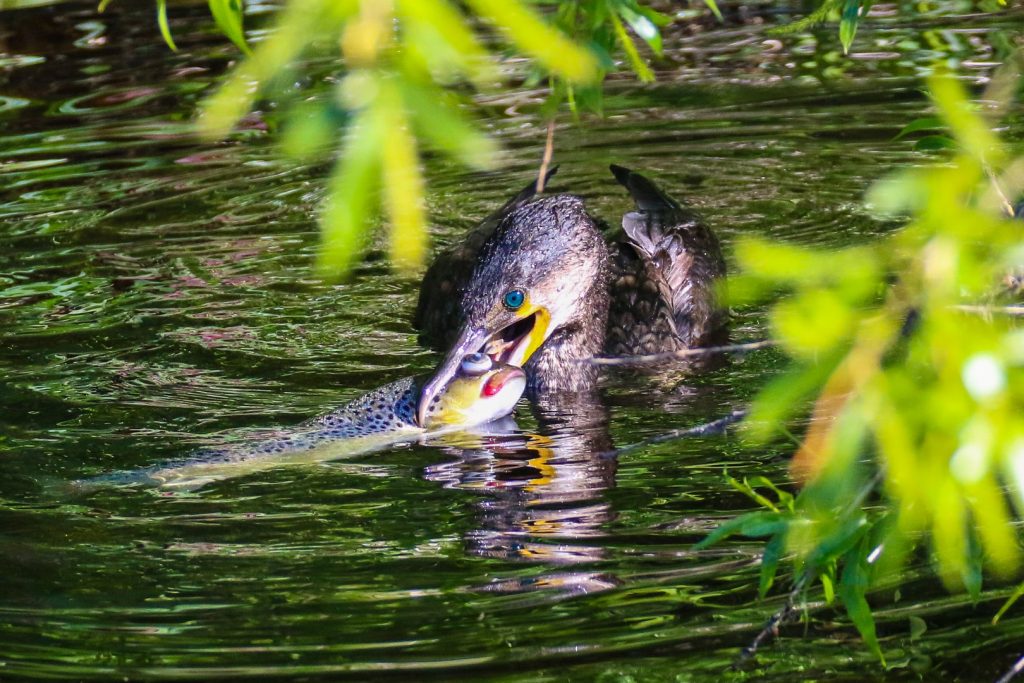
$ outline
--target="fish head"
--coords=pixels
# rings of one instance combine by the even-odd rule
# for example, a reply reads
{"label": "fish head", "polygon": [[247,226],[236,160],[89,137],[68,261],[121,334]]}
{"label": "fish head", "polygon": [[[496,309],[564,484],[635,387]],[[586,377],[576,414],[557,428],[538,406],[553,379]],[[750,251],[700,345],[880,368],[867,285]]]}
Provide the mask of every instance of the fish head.
{"label": "fish head", "polygon": [[485,353],[479,352],[466,355],[462,360],[452,380],[438,393],[431,398],[429,404],[420,408],[421,418],[420,426],[428,431],[459,426],[468,427],[486,423],[509,414],[526,388],[526,375],[520,367],[495,361]]}

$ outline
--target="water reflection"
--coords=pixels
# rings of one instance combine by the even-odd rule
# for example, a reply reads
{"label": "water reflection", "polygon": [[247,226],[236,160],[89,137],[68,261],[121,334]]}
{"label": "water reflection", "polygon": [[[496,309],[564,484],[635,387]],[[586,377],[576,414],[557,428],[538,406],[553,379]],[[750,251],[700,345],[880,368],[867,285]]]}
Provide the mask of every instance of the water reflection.
{"label": "water reflection", "polygon": [[[538,426],[535,431],[496,433],[473,443],[451,443],[442,449],[456,459],[427,467],[424,476],[445,486],[479,494],[477,527],[465,535],[466,551],[476,556],[559,567],[599,562],[607,558],[600,540],[606,535],[605,526],[616,518],[613,507],[603,494],[615,484],[616,460],[606,454],[612,449],[607,409],[600,395],[596,392],[545,399],[530,406]],[[554,569],[550,572],[487,583],[479,589],[491,592],[517,592],[551,590],[571,594],[595,592],[618,586],[620,582],[611,574]]]}

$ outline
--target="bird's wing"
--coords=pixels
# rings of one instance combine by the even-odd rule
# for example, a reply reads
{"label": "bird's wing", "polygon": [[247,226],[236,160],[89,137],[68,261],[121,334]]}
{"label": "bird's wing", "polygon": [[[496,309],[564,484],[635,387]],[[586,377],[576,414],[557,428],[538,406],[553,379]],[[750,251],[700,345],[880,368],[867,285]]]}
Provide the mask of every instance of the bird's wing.
{"label": "bird's wing", "polygon": [[[463,321],[462,294],[472,275],[477,262],[480,249],[510,211],[536,195],[536,179],[497,210],[488,216],[466,234],[460,242],[436,256],[426,272],[420,288],[419,297],[413,320],[414,327],[420,331],[420,343],[441,350],[446,349],[454,339]],[[548,183],[558,170],[556,165],[546,172],[544,185]]]}
{"label": "bird's wing", "polygon": [[622,224],[628,243],[632,247],[643,266],[633,268],[639,284],[647,289],[647,298],[657,295],[660,307],[652,302],[650,307],[655,317],[650,324],[661,324],[657,318],[670,317],[675,336],[683,347],[696,346],[725,326],[725,312],[718,304],[715,290],[718,282],[725,274],[725,265],[719,241],[695,211],[682,206],[642,175],[620,166],[612,165],[612,172],[634,199],[637,209],[624,215]]}

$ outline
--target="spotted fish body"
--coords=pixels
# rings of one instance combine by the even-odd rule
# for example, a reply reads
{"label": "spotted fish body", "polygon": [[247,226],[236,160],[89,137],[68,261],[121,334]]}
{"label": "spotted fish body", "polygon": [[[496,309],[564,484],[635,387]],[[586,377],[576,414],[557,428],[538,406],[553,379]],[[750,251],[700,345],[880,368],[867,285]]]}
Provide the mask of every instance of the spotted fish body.
{"label": "spotted fish body", "polygon": [[525,376],[521,369],[497,364],[492,368],[488,358],[487,367],[474,376],[459,376],[447,393],[434,402],[426,412],[425,426],[417,425],[417,410],[422,378],[406,378],[373,390],[331,412],[259,441],[234,444],[222,449],[202,451],[179,463],[89,480],[85,485],[148,484],[169,488],[191,490],[214,481],[290,464],[323,462],[343,457],[363,454],[484,423],[508,415],[525,388]]}

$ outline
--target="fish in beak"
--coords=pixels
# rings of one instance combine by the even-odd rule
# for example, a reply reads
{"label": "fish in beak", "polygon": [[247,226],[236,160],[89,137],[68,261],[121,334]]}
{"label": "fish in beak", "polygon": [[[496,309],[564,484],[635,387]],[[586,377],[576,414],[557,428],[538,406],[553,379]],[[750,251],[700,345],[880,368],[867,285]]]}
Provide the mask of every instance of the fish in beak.
{"label": "fish in beak", "polygon": [[428,409],[455,377],[464,358],[468,355],[481,352],[487,354],[495,362],[523,368],[529,359],[547,339],[553,330],[550,314],[546,308],[525,302],[518,310],[497,309],[489,318],[494,322],[476,325],[471,322],[464,324],[456,340],[433,375],[425,384],[422,390],[418,407],[418,422],[423,425]]}

